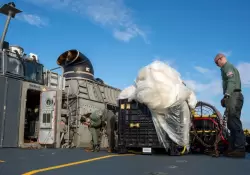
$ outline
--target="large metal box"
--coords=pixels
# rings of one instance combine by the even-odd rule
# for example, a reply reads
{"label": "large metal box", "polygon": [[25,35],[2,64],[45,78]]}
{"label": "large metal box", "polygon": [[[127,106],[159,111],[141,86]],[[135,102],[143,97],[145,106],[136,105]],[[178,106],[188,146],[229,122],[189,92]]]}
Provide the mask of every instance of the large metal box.
{"label": "large metal box", "polygon": [[134,101],[130,102],[129,103],[127,99],[122,99],[124,100],[119,100],[120,110],[119,109],[118,124],[118,147],[131,148],[164,148],[162,144],[159,141],[155,127],[152,118],[151,113],[147,106],[143,104]]}
{"label": "large metal box", "polygon": [[16,79],[0,76],[0,129],[0,147],[18,147],[19,124],[20,105],[21,87],[22,86],[21,81]]}
{"label": "large metal box", "polygon": [[[42,94],[47,92],[48,91],[55,91],[56,93],[56,98],[55,100],[56,104],[55,115],[55,119],[54,124],[55,122],[55,127],[53,132],[55,132],[55,142],[57,142],[53,145],[57,148],[61,147],[60,146],[60,132],[58,132],[60,129],[61,128],[57,125],[60,123],[61,119],[61,105],[62,97],[61,99],[62,93],[62,91],[58,89],[51,88],[46,86],[33,83],[29,82],[23,82],[22,85],[22,93],[20,101],[21,101],[20,119],[19,126],[19,147],[24,148],[28,146],[26,145],[28,144],[24,143],[24,129],[25,121],[26,109],[27,91],[29,90],[33,90],[38,91]],[[40,121],[39,120],[38,130],[38,134],[41,128]],[[43,97],[42,95],[40,101],[42,102]],[[42,111],[40,107],[39,114],[41,110]],[[47,89],[46,90],[46,91],[43,90]],[[49,138],[51,136],[50,134]]]}

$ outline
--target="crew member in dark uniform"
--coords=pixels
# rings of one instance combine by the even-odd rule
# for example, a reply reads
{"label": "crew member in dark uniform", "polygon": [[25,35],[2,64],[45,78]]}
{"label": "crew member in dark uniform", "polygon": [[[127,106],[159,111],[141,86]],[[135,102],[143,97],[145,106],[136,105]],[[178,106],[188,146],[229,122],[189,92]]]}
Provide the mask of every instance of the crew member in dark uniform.
{"label": "crew member in dark uniform", "polygon": [[217,54],[214,60],[216,65],[221,68],[221,73],[223,84],[223,92],[224,96],[222,100],[221,101],[221,105],[226,108],[225,113],[227,117],[227,124],[228,128],[230,131],[230,138],[229,140],[230,144],[229,148],[224,154],[225,156],[232,157],[245,157],[245,137],[242,126],[242,123],[240,119],[241,115],[241,111],[244,103],[244,99],[243,95],[241,91],[241,81],[239,71],[228,61],[227,60],[225,55],[220,53],[218,54]]}
{"label": "crew member in dark uniform", "polygon": [[114,110],[109,110],[105,109],[104,111],[103,120],[106,121],[107,125],[106,124],[106,128],[108,139],[109,145],[108,152],[110,152],[110,153],[114,151],[115,145],[115,127],[117,115],[115,113],[117,112]]}

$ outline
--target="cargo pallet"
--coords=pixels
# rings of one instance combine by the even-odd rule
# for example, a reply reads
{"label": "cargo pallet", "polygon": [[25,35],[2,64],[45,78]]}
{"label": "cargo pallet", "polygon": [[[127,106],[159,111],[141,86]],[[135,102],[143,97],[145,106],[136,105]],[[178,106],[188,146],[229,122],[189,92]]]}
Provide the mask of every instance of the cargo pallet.
{"label": "cargo pallet", "polygon": [[[147,154],[151,154],[156,152],[160,150],[171,155],[180,155],[187,154],[185,148],[178,146],[174,143],[170,141],[170,148],[167,152],[163,145],[159,142],[157,134],[152,119],[151,113],[147,106],[143,104],[139,103],[135,101],[128,102],[129,101],[126,99],[119,100],[119,107],[120,105],[118,120],[118,139],[117,152],[121,154],[126,153],[130,151],[139,150],[139,153]],[[216,129],[216,122],[220,122],[221,118],[218,114],[216,110],[206,111],[206,107],[202,107],[202,103],[198,103],[197,107],[192,113],[192,119],[197,135],[207,144],[213,144],[218,133]],[[203,152],[206,148],[201,144],[197,140],[192,133],[195,131],[191,129],[190,134],[191,148],[191,152]],[[220,143],[220,147],[224,148],[225,142]],[[204,113],[209,112],[210,114],[205,116]],[[201,149],[198,151],[197,151],[199,147]]]}
{"label": "cargo pallet", "polygon": [[170,144],[170,148],[167,152],[163,145],[159,141],[152,119],[151,113],[147,106],[143,104],[139,103],[135,101],[129,102],[125,99],[119,101],[119,107],[120,105],[118,120],[118,141],[117,152],[121,154],[136,150],[140,150],[144,154],[150,154],[158,152],[162,152],[167,153],[170,155],[177,155],[186,153],[184,148],[177,145],[169,140]]}

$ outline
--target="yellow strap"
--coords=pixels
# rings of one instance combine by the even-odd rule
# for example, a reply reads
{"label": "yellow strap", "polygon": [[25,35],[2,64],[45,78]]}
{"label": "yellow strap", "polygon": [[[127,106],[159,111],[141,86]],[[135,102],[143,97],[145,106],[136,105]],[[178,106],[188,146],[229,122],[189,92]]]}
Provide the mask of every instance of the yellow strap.
{"label": "yellow strap", "polygon": [[183,150],[181,152],[182,156],[184,154],[186,150],[186,146],[184,146]]}

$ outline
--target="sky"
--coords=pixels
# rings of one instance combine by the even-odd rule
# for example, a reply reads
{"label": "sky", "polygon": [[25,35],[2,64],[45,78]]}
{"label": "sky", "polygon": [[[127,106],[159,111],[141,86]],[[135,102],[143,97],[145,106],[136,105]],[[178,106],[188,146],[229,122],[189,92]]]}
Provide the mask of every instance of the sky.
{"label": "sky", "polygon": [[[26,53],[34,53],[38,55],[40,62],[48,68],[57,67],[56,60],[60,54],[70,49],[77,49],[86,55],[91,61],[94,67],[95,76],[104,80],[109,85],[123,89],[128,86],[132,85],[140,69],[156,60],[166,61],[181,74],[182,79],[193,89],[199,101],[204,101],[212,104],[223,113],[223,108],[220,107],[220,101],[223,96],[222,91],[220,70],[214,63],[214,56],[220,52],[225,54],[230,62],[236,66],[240,72],[245,100],[242,112],[242,119],[244,127],[250,129],[250,19],[250,0],[244,0],[231,1],[225,0],[187,0],[160,0],[154,1],[142,0],[29,0],[15,0],[16,7],[22,10],[11,23],[6,39],[10,44],[22,46]],[[0,28],[4,25],[6,17],[0,15]],[[3,0],[0,2],[5,3],[10,1]]]}

